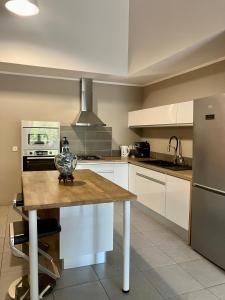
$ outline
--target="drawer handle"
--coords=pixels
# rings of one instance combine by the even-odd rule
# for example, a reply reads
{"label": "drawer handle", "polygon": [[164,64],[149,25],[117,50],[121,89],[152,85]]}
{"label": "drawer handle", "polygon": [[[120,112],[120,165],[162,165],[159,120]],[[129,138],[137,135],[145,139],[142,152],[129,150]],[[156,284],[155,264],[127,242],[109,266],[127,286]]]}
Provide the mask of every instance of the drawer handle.
{"label": "drawer handle", "polygon": [[110,171],[104,170],[106,171],[97,171],[97,173],[102,174],[100,173],[104,174],[102,173],[109,174],[113,174],[115,172],[113,171],[112,171],[108,170]]}
{"label": "drawer handle", "polygon": [[162,185],[166,185],[166,183],[162,181],[156,179],[142,174],[137,172],[136,175],[138,176],[146,179],[160,184]]}

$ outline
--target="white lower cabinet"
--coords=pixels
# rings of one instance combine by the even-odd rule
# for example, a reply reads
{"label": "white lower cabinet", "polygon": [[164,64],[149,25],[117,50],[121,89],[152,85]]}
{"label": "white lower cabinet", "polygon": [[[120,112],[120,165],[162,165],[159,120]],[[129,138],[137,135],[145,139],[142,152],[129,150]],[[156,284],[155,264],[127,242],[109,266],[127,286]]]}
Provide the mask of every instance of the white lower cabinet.
{"label": "white lower cabinet", "polygon": [[138,201],[139,201],[146,206],[156,212],[162,215],[165,215],[165,175],[157,172],[152,171],[142,168],[138,169],[137,168],[135,180],[136,189],[136,193],[138,197]]}
{"label": "white lower cabinet", "polygon": [[145,168],[129,164],[129,191],[137,194],[138,199],[137,200],[144,205],[185,229],[188,230],[189,228],[189,221],[190,199],[190,181],[171,176]]}
{"label": "white lower cabinet", "polygon": [[113,182],[126,189],[128,189],[128,164],[126,163],[78,163],[77,168],[78,169],[89,169],[97,173],[107,179]]}
{"label": "white lower cabinet", "polygon": [[166,186],[166,218],[177,224],[187,230],[189,229],[189,221],[190,199],[190,182],[182,179],[167,175]]}
{"label": "white lower cabinet", "polygon": [[136,172],[137,166],[130,164],[129,165],[129,191],[135,194],[136,192],[135,186]]}

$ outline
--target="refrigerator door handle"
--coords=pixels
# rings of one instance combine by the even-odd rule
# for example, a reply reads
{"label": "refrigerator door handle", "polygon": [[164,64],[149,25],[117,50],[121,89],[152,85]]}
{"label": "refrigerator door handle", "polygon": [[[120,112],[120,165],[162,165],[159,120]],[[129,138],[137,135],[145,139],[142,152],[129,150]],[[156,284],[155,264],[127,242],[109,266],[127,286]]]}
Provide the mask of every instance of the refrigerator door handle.
{"label": "refrigerator door handle", "polygon": [[225,195],[225,191],[223,190],[221,190],[213,188],[203,185],[197,183],[193,183],[194,188],[195,187],[198,187],[208,191],[214,192],[222,195]]}

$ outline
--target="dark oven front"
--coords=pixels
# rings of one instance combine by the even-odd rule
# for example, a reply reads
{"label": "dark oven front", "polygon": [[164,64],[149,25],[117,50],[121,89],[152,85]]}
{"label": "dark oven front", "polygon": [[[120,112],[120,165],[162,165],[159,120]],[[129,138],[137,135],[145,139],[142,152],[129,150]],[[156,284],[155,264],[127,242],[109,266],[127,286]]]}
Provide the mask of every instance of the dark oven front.
{"label": "dark oven front", "polygon": [[54,161],[54,157],[48,156],[50,157],[34,157],[24,156],[23,159],[23,171],[43,171],[52,170],[56,170]]}

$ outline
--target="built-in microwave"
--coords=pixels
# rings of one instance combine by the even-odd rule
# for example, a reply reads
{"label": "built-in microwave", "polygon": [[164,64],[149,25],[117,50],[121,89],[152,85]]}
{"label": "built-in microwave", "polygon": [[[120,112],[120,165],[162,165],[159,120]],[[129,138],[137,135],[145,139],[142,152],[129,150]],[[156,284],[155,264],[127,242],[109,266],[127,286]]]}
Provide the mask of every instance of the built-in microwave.
{"label": "built-in microwave", "polygon": [[60,124],[57,122],[50,122],[28,121],[22,121],[22,148],[27,154],[27,150],[59,150],[60,140]]}

